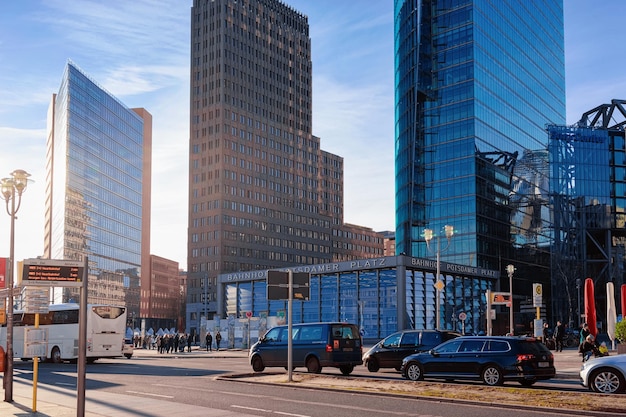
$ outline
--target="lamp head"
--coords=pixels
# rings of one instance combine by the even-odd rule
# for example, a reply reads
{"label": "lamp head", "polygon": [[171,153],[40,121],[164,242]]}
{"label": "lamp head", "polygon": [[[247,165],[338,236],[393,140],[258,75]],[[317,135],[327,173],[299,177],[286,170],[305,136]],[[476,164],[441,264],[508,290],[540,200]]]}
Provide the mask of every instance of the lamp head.
{"label": "lamp head", "polygon": [[14,186],[18,194],[20,194],[26,189],[28,182],[28,178],[31,175],[24,170],[18,169],[13,171],[10,175],[12,176]]}
{"label": "lamp head", "polygon": [[433,230],[428,228],[424,229],[424,239],[427,241],[425,242],[430,242],[432,239],[434,235]]}
{"label": "lamp head", "polygon": [[453,226],[449,225],[445,225],[444,227],[445,235],[448,240],[451,239],[454,233],[454,229]]}
{"label": "lamp head", "polygon": [[511,264],[510,264],[506,266],[506,270],[509,275],[511,275],[515,272],[516,268]]}
{"label": "lamp head", "polygon": [[9,201],[12,197],[14,189],[14,182],[13,178],[4,178],[0,180],[0,191],[2,194],[3,198],[7,201]]}

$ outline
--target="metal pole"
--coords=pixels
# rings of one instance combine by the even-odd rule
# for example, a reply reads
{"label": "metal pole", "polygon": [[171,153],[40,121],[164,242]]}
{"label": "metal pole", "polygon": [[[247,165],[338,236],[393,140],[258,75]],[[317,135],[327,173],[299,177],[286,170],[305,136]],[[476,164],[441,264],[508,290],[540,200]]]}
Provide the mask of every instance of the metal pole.
{"label": "metal pole", "polygon": [[[436,330],[440,330],[440,291],[438,286],[435,293],[436,295],[436,327],[435,325]],[[436,266],[436,277],[435,282],[438,283],[440,279],[440,238],[437,238]]]}
{"label": "metal pole", "polygon": [[88,306],[88,257],[85,257],[83,269],[82,284],[80,291],[79,318],[79,349],[77,373],[77,417],[85,417],[85,401],[86,379],[86,365],[87,359],[86,355],[87,343],[87,324],[88,316],[87,312]]}
{"label": "metal pole", "polygon": [[7,279],[8,296],[7,317],[7,345],[6,360],[7,364],[4,377],[5,379],[5,402],[13,402],[13,328],[13,324],[14,298],[13,294],[14,280],[14,249],[15,227],[15,189],[13,185],[11,193],[11,212],[9,213],[11,218],[10,227],[10,250],[9,271]]}
{"label": "metal pole", "polygon": [[514,322],[513,301],[513,271],[509,272],[510,295],[510,333],[513,337],[514,333]]}
{"label": "metal pole", "polygon": [[577,294],[577,326],[580,327],[581,323],[581,312],[580,308],[581,304],[580,290],[581,284],[581,280],[577,278],[576,282]]}
{"label": "metal pole", "polygon": [[288,272],[288,292],[289,290],[288,299],[288,381],[292,383],[293,365],[293,353],[292,330],[292,316],[293,294],[293,273],[290,269]]}

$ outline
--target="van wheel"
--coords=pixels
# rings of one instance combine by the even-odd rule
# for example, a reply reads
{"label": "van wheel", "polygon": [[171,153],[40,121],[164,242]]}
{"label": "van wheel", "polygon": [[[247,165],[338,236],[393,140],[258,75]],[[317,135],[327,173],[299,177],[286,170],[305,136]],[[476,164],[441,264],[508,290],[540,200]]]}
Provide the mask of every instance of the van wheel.
{"label": "van wheel", "polygon": [[341,365],[339,368],[342,374],[347,376],[348,375],[354,370],[354,365]]}
{"label": "van wheel", "polygon": [[127,359],[131,359],[132,355],[133,354],[124,354],[124,355]]}
{"label": "van wheel", "polygon": [[262,372],[265,368],[265,367],[262,360],[259,356],[255,356],[252,360],[252,367],[254,372]]}
{"label": "van wheel", "polygon": [[60,351],[58,347],[56,345],[52,350],[51,352],[50,361],[57,364],[62,362],[61,357]]}
{"label": "van wheel", "polygon": [[307,370],[310,373],[314,373],[318,374],[321,373],[322,368],[317,358],[313,357],[311,357],[307,360],[306,364]]}
{"label": "van wheel", "polygon": [[375,359],[370,359],[367,364],[367,368],[369,372],[375,372],[379,371],[380,367],[377,360]]}

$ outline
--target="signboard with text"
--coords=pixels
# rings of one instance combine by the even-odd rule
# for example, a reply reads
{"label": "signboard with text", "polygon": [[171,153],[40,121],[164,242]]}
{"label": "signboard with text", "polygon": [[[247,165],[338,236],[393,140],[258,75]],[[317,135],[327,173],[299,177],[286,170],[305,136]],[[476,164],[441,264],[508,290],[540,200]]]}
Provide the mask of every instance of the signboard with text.
{"label": "signboard with text", "polygon": [[82,262],[74,261],[43,259],[24,259],[22,278],[22,286],[31,283],[44,283],[48,282],[63,285],[63,283],[79,283],[82,281],[84,264]]}

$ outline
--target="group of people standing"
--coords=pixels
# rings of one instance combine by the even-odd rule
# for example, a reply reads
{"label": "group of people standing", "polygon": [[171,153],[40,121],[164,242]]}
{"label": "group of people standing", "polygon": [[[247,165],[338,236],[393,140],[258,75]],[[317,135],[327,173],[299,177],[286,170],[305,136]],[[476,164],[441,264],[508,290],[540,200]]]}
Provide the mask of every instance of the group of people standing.
{"label": "group of people standing", "polygon": [[[212,351],[213,336],[212,336],[210,331],[207,331],[206,338],[205,336],[206,347],[206,351]],[[215,335],[215,340],[216,350],[219,351],[222,338],[220,331],[218,330]]]}
{"label": "group of people standing", "polygon": [[[584,323],[581,328],[579,338],[579,352],[582,356],[582,361],[585,362],[593,355],[597,357],[609,355],[605,344],[598,344],[596,337],[591,332],[587,323]],[[565,325],[560,321],[558,321],[553,331],[553,336],[555,344],[555,352],[562,352],[563,348],[564,340],[566,337]],[[544,342],[548,343],[550,336],[547,322],[544,326],[543,332]]]}
{"label": "group of people standing", "polygon": [[179,351],[184,353],[186,345],[188,352],[191,352],[191,348],[193,341],[193,337],[188,334],[183,334],[179,335],[178,333],[173,336],[169,335],[157,336],[156,341],[156,346],[158,350],[158,353],[174,353]]}

